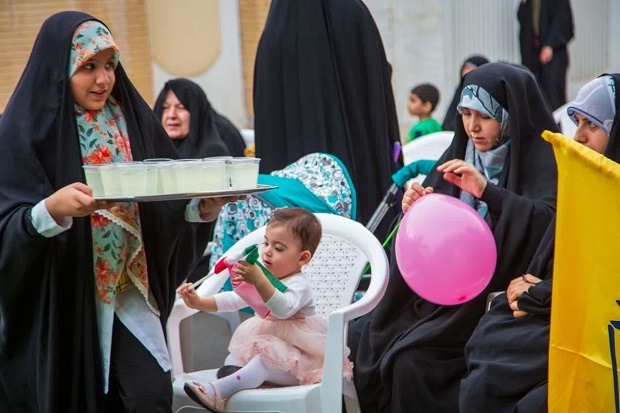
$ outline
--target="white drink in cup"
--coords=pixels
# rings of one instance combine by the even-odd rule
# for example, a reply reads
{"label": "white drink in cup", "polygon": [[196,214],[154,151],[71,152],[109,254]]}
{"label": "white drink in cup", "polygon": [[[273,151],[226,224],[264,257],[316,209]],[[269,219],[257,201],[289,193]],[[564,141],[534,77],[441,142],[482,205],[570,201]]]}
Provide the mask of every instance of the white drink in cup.
{"label": "white drink in cup", "polygon": [[116,163],[101,165],[98,167],[100,174],[103,185],[103,190],[106,197],[119,197],[123,196],[123,192],[122,188],[118,174],[118,169]]}
{"label": "white drink in cup", "polygon": [[147,178],[145,165],[141,162],[130,162],[128,163],[121,163],[117,164],[117,170],[120,181],[123,196],[130,197],[144,195],[146,190],[146,180]]}
{"label": "white drink in cup", "polygon": [[157,195],[161,193],[159,186],[159,175],[158,171],[157,164],[152,162],[143,162],[145,170],[146,180],[144,195]]}
{"label": "white drink in cup", "polygon": [[174,161],[168,158],[153,158],[142,161],[147,165],[147,185],[146,190],[147,194],[158,195],[176,193],[178,194],[176,178],[176,172],[173,167]]}
{"label": "white drink in cup", "polygon": [[87,186],[91,188],[93,197],[105,197],[104,187],[102,182],[100,170],[98,165],[83,165],[84,172]]}
{"label": "white drink in cup", "polygon": [[145,195],[157,195],[164,194],[163,185],[161,177],[160,166],[162,164],[170,164],[174,161],[169,158],[152,158],[150,159],[146,159],[142,162],[146,165],[147,172],[146,170],[147,177],[146,190]]}
{"label": "white drink in cup", "polygon": [[231,189],[252,189],[257,187],[260,158],[244,157],[236,157],[238,158],[233,158],[227,161],[227,172],[230,178]]}
{"label": "white drink in cup", "polygon": [[203,158],[201,166],[201,174],[203,178],[202,191],[220,191],[229,189],[229,180],[226,168],[226,159],[232,159],[232,157],[212,157],[210,158]]}
{"label": "white drink in cup", "polygon": [[204,179],[202,161],[195,159],[181,159],[175,161],[174,166],[176,173],[178,192],[181,193],[187,193],[204,192]]}

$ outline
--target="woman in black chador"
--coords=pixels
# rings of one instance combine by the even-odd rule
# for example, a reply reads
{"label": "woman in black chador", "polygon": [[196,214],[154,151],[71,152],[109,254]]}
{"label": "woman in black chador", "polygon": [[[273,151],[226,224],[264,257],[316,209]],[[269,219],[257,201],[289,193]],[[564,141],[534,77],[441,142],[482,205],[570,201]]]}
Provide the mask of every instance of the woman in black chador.
{"label": "woman in black chador", "polygon": [[232,123],[213,108],[201,86],[188,79],[178,78],[166,82],[156,101],[154,110],[175,145],[181,158],[199,158],[228,155],[241,157],[245,148],[245,144],[240,133]]}
{"label": "woman in black chador", "polygon": [[[501,294],[492,302],[490,310],[481,319],[465,348],[465,354],[469,375],[461,382],[460,412],[547,412],[548,355],[555,226],[555,219],[550,225],[525,275],[515,278],[508,287],[505,294]],[[567,108],[569,114],[578,127],[573,139],[617,162],[620,161],[620,99],[620,74],[601,76],[585,85]]]}
{"label": "woman in black chador", "polygon": [[79,12],[62,12],[47,18],[38,34],[31,55],[0,122],[0,338],[0,412],[169,412],[172,407],[171,367],[163,330],[175,300],[175,291],[187,269],[189,252],[177,249],[182,240],[193,249],[192,238],[184,241],[181,234],[189,234],[187,220],[209,219],[227,199],[144,203],[127,202],[109,203],[94,200],[81,166],[139,161],[148,158],[178,158],[177,152],[157,118],[130,82],[119,60],[119,49],[106,25],[87,14]]}
{"label": "woman in black chador", "polygon": [[373,312],[352,326],[349,344],[354,355],[356,389],[364,412],[458,412],[459,385],[466,372],[464,346],[483,313],[487,292],[505,289],[511,279],[525,271],[554,213],[557,178],[556,166],[551,146],[540,138],[542,130],[558,130],[534,78],[529,71],[509,64],[488,63],[465,75],[454,140],[438,162],[438,168],[429,175],[422,185],[414,185],[404,196],[403,209],[407,209],[419,197],[431,192],[447,194],[459,198],[476,209],[490,225],[497,245],[498,257],[496,270],[489,286],[476,298],[462,305],[448,306],[434,304],[420,297],[406,285],[398,269],[396,258],[392,253],[390,281],[385,296]]}
{"label": "woman in black chador", "polygon": [[566,79],[569,63],[568,44],[574,35],[573,21],[570,0],[521,0],[517,15],[520,26],[519,36],[522,64],[529,68],[534,74],[552,110],[556,110],[566,102]]}
{"label": "woman in black chador", "polygon": [[[258,46],[255,69],[254,92],[256,154],[261,160],[261,173],[267,173],[281,169],[305,155],[315,152],[330,153],[342,160],[353,180],[358,198],[357,220],[366,224],[391,185],[391,175],[399,167],[394,160],[393,145],[400,140],[391,82],[391,68],[386,59],[381,38],[372,16],[361,0],[332,0],[302,1],[274,0],[271,5],[265,28]],[[380,240],[387,234],[387,227],[398,211],[394,206],[388,213],[376,233]]]}

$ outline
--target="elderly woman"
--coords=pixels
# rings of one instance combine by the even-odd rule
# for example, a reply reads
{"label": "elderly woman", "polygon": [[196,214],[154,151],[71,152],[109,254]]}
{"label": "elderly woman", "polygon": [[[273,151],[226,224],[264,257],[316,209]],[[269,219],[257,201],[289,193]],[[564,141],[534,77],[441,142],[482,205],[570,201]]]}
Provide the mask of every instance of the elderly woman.
{"label": "elderly woman", "polygon": [[242,156],[245,148],[245,143],[239,131],[228,119],[215,111],[202,88],[192,80],[182,78],[167,81],[157,99],[154,110],[177,149],[181,158],[200,158],[225,155]]}
{"label": "elderly woman", "polygon": [[496,270],[488,289],[470,302],[453,306],[438,305],[427,301],[406,286],[392,253],[390,281],[384,298],[370,315],[354,324],[349,343],[355,353],[355,379],[357,392],[364,411],[418,412],[457,411],[460,380],[465,374],[464,347],[479,319],[484,312],[486,293],[504,288],[515,275],[523,273],[554,213],[557,180],[556,167],[551,147],[539,137],[544,129],[555,130],[556,126],[533,76],[526,70],[509,64],[489,63],[478,68],[465,76],[453,142],[440,159],[437,168],[426,179],[423,186],[416,184],[404,195],[403,210],[407,210],[418,198],[432,192],[455,196],[475,208],[491,227],[497,245],[498,257]]}

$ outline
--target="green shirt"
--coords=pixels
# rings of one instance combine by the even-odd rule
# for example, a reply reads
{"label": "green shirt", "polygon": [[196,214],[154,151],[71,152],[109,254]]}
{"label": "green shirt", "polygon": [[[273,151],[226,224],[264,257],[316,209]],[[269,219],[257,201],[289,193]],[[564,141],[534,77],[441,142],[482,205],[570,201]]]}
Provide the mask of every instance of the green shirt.
{"label": "green shirt", "polygon": [[408,138],[407,143],[421,136],[440,131],[442,130],[440,123],[433,118],[428,118],[417,123],[410,129]]}

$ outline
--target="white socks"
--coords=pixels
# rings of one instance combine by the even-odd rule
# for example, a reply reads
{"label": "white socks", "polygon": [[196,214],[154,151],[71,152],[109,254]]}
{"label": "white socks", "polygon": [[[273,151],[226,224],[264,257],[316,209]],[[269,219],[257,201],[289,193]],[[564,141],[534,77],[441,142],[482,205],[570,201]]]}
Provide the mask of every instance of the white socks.
{"label": "white socks", "polygon": [[[298,385],[299,381],[294,375],[286,371],[267,367],[264,363],[261,355],[257,355],[245,366],[236,372],[230,375],[212,382],[219,390],[221,398],[227,398],[231,395],[241,390],[257,388],[266,381],[276,384],[286,386]],[[211,396],[215,395],[213,385],[206,385],[205,389]],[[225,363],[235,364],[239,365],[232,359],[227,358]]]}

